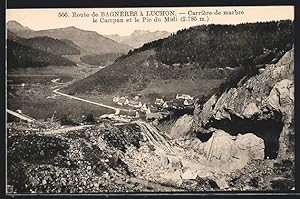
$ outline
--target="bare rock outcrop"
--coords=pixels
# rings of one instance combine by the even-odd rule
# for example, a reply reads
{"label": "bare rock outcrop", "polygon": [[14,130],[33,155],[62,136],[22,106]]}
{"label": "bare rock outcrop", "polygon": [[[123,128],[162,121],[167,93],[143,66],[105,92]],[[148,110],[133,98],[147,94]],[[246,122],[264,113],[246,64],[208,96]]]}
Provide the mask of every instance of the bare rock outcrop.
{"label": "bare rock outcrop", "polygon": [[171,129],[170,134],[173,138],[177,138],[186,136],[190,134],[192,126],[193,120],[193,116],[189,115],[184,115],[179,118]]}
{"label": "bare rock outcrop", "polygon": [[[200,137],[218,132],[216,129],[220,129],[228,133],[233,136],[239,136],[247,133],[251,133],[264,141],[264,150],[265,158],[275,159],[276,158],[294,158],[294,96],[294,52],[293,49],[283,55],[283,57],[275,64],[267,65],[263,70],[259,70],[259,73],[247,79],[243,79],[237,84],[236,88],[231,88],[220,95],[221,96],[214,95],[202,106],[196,104],[194,114],[193,130]],[[249,141],[248,146],[252,145]],[[226,152],[222,151],[223,155]]]}

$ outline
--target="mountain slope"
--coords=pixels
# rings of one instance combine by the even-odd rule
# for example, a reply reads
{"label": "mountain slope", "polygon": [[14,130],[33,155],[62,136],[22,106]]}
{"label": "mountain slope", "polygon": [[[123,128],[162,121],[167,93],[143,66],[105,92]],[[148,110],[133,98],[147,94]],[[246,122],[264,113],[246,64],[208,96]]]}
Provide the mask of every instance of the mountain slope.
{"label": "mountain slope", "polygon": [[[290,21],[282,21],[280,22],[273,22],[250,24],[241,24],[236,26],[220,25],[211,25],[194,27],[187,30],[178,31],[175,35],[146,44],[142,47],[129,52],[127,55],[121,57],[110,66],[84,79],[69,86],[66,91],[72,93],[96,93],[101,94],[110,93],[123,93],[127,94],[147,91],[151,94],[163,93],[176,94],[180,86],[179,82],[190,81],[191,83],[186,86],[187,92],[192,92],[199,95],[208,95],[214,91],[213,88],[219,87],[220,83],[230,76],[233,73],[241,73],[244,71],[254,71],[258,64],[264,64],[276,61],[285,52],[290,49],[293,44],[293,23]],[[211,80],[219,80],[218,84],[216,81],[211,84]],[[205,87],[205,91],[201,89]]]}
{"label": "mountain slope", "polygon": [[51,65],[62,66],[69,66],[76,65],[75,63],[69,60],[58,55],[54,54],[41,50],[33,48],[11,40],[7,40],[7,60],[8,70],[18,67],[26,68],[27,67],[43,67]]}
{"label": "mountain slope", "polygon": [[117,43],[119,42],[114,41],[103,36],[94,31],[88,31],[79,29],[73,26],[71,27],[54,29],[35,31],[24,28],[23,29],[18,26],[17,27],[10,25],[13,22],[8,22],[8,30],[12,32],[21,37],[27,38],[40,37],[51,37],[57,39],[67,39],[72,41],[81,48],[87,51],[81,53],[98,54],[102,54],[115,52],[120,53],[124,53],[131,49],[128,45],[122,44]]}
{"label": "mountain slope", "polygon": [[27,27],[25,27],[16,21],[8,21],[7,24],[7,29],[11,31],[12,32],[27,31],[34,31],[32,30]]}
{"label": "mountain slope", "polygon": [[92,65],[104,66],[112,64],[116,59],[122,55],[123,54],[117,53],[106,53],[108,54],[96,55],[87,55],[80,57],[80,60],[84,63]]}
{"label": "mountain slope", "polygon": [[25,39],[21,39],[17,41],[17,42],[30,47],[48,52],[59,55],[76,55],[80,54],[80,50],[74,47],[72,47],[76,45],[72,43],[74,42],[69,41],[67,44],[65,41],[57,39],[54,39],[50,37],[32,37],[34,38]]}
{"label": "mountain slope", "polygon": [[17,40],[21,38],[14,33],[8,30],[7,33],[7,39],[13,40]]}
{"label": "mountain slope", "polygon": [[[218,69],[213,69],[195,70],[194,66],[190,65],[182,66],[169,66],[158,63],[154,58],[155,54],[155,50],[147,50],[133,55],[122,60],[123,61],[118,61],[94,74],[65,88],[66,92],[74,94],[86,93],[109,94],[119,92],[126,95],[139,92],[149,96],[158,94],[163,95],[168,98],[176,94],[179,90],[187,92],[192,92],[193,95],[204,94],[219,84],[224,75],[231,72],[225,70],[221,71]],[[196,83],[200,84],[204,78],[206,85],[199,87]]]}
{"label": "mountain slope", "polygon": [[79,55],[80,53],[80,47],[73,43],[72,41],[68,40],[62,40],[56,39],[49,37],[35,37],[27,39],[24,38],[17,35],[9,30],[7,30],[7,38],[8,40],[12,40],[23,45],[31,47],[37,49],[49,52],[54,54],[61,55]]}

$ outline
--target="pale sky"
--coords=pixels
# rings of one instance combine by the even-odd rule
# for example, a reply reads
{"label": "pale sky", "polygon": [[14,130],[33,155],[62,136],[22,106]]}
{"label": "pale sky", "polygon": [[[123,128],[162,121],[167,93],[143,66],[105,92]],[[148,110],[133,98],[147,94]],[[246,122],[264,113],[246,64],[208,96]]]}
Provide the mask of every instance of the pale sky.
{"label": "pale sky", "polygon": [[[135,30],[147,30],[154,31],[159,30],[164,31],[175,32],[181,29],[203,24],[236,24],[250,22],[280,20],[289,19],[294,20],[294,6],[240,6],[236,7],[179,7],[149,8],[86,8],[50,9],[6,9],[6,21],[14,20],[34,30],[39,30],[50,29],[74,26],[81,29],[95,31],[103,35],[113,34],[126,35],[130,35]],[[81,13],[85,12],[91,15],[93,12],[98,13],[104,12],[125,11],[137,11],[138,13],[148,11],[163,11],[161,10],[175,11],[178,21],[174,22],[142,22],[138,23],[134,22],[112,23],[92,23],[92,17],[72,17],[72,12]],[[199,21],[199,20],[191,22],[181,22],[180,20],[182,16],[188,17],[188,12],[199,12],[203,11],[215,13],[216,9],[221,12],[238,10],[244,13],[243,15],[234,15],[230,16],[218,15],[213,15],[208,16],[209,21]],[[58,17],[58,12],[68,12],[69,16],[68,18],[64,17]],[[207,15],[197,15],[198,18],[203,17],[207,20]],[[123,17],[124,21],[131,17]],[[98,21],[101,17],[97,17]],[[187,13],[185,14],[179,14],[181,13]]]}

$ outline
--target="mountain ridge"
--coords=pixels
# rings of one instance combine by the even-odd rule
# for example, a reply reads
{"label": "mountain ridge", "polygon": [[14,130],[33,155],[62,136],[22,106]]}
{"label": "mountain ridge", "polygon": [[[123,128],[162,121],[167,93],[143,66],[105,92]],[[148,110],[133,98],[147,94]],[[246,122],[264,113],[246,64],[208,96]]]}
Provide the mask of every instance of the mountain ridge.
{"label": "mountain ridge", "polygon": [[121,53],[125,53],[129,51],[131,47],[125,44],[121,44],[111,39],[105,37],[94,31],[83,30],[78,28],[74,26],[71,26],[63,28],[57,28],[45,30],[41,30],[35,31],[30,29],[22,28],[17,29],[9,27],[12,22],[8,21],[8,29],[12,32],[21,37],[27,38],[46,36],[51,37],[57,39],[65,39],[72,40],[76,45],[80,46],[84,50],[83,54],[87,54],[87,51],[90,54],[102,54],[114,52]]}
{"label": "mountain ridge", "polygon": [[130,35],[126,36],[121,36],[117,34],[109,35],[104,35],[107,37],[118,42],[126,44],[135,48],[138,48],[142,46],[146,43],[148,43],[158,39],[161,39],[169,36],[172,33],[165,31],[154,31],[152,32],[148,30],[134,30]]}

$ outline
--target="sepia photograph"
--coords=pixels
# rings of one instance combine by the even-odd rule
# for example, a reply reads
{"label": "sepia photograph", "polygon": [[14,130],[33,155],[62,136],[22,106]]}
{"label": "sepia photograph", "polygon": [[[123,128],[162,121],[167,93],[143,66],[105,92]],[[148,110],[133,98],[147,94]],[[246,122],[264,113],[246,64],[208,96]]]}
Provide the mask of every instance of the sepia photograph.
{"label": "sepia photograph", "polygon": [[97,8],[42,8],[6,9],[6,16],[6,175],[6,194],[64,194],[153,193],[258,192],[292,192],[296,190],[295,177],[294,52],[294,6],[273,5],[267,6],[163,7]]}

